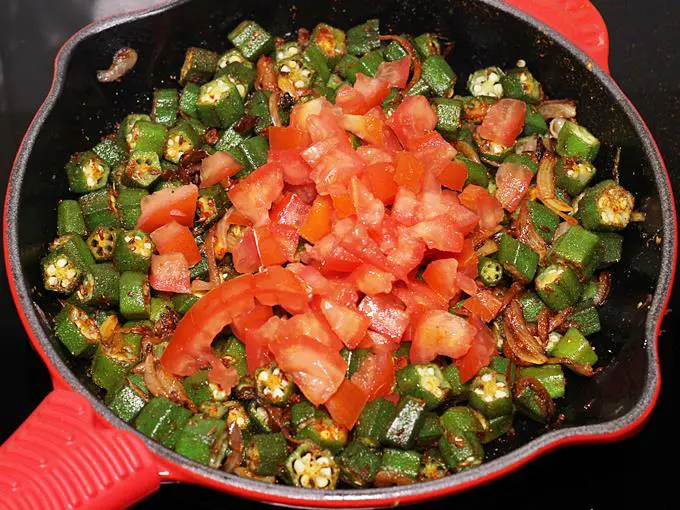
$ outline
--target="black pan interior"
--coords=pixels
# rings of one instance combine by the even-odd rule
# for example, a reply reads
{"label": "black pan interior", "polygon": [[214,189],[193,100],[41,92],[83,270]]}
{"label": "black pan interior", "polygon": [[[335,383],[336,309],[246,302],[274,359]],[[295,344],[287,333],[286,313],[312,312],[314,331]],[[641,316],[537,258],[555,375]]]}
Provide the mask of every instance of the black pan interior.
{"label": "black pan interior", "polygon": [[[253,18],[275,34],[283,34],[324,21],[346,29],[370,17],[380,17],[382,32],[415,33],[433,31],[456,44],[448,60],[459,74],[457,91],[463,94],[468,72],[485,65],[511,66],[521,57],[543,84],[547,95],[554,98],[570,97],[578,100],[578,118],[604,142],[596,163],[602,177],[611,177],[616,147],[622,147],[619,174],[622,184],[635,193],[638,206],[647,213],[647,222],[630,227],[625,239],[624,260],[614,270],[612,295],[602,312],[603,332],[593,340],[605,371],[592,379],[570,377],[567,396],[558,407],[565,416],[562,427],[603,423],[627,414],[640,399],[648,377],[650,358],[645,331],[649,299],[655,288],[661,267],[662,248],[656,236],[662,231],[662,209],[667,200],[658,193],[653,166],[616,92],[609,89],[578,58],[522,20],[498,10],[492,3],[469,0],[434,1],[366,0],[326,1],[250,0],[246,2],[192,0],[153,17],[134,17],[128,22],[91,35],[75,47],[65,73],[62,92],[45,121],[28,161],[19,202],[17,233],[23,277],[40,316],[52,317],[56,304],[54,298],[41,291],[39,262],[46,246],[55,236],[56,202],[68,194],[63,166],[72,152],[89,149],[127,113],[150,110],[150,93],[154,87],[174,85],[187,46],[204,46],[221,52],[230,46],[225,35],[243,18]],[[123,45],[137,48],[140,57],[136,68],[119,84],[99,84],[95,78],[95,70],[108,67],[112,54]],[[40,324],[60,359],[70,368],[72,375],[98,396],[103,395],[88,379],[88,363],[70,358],[53,337],[48,319]],[[519,420],[518,435],[501,441],[488,453],[493,457],[511,451],[545,430]]]}

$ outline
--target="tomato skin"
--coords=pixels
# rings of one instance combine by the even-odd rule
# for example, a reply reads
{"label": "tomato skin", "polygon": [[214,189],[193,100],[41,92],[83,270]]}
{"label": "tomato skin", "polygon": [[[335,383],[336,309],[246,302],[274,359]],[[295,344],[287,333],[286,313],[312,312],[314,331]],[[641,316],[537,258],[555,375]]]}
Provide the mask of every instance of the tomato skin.
{"label": "tomato skin", "polygon": [[364,337],[369,325],[369,319],[364,315],[346,306],[341,305],[327,299],[321,299],[319,303],[319,307],[323,315],[333,331],[337,335],[347,348],[354,349]]}
{"label": "tomato skin", "polygon": [[406,310],[411,314],[411,326],[414,321],[414,318],[426,311],[431,310],[448,310],[448,302],[445,298],[434,291],[425,283],[413,279],[406,282],[399,282],[394,286],[393,295],[403,302],[406,306]]}
{"label": "tomato skin", "polygon": [[267,306],[256,303],[252,309],[243,314],[234,317],[231,326],[233,332],[241,341],[245,341],[249,332],[257,330],[265,324],[273,315],[273,311],[271,306]]}
{"label": "tomato skin", "polygon": [[390,126],[403,146],[409,146],[409,142],[422,136],[434,130],[437,123],[437,115],[427,99],[424,96],[418,95],[416,96],[407,96],[400,104],[393,113],[388,122]]}
{"label": "tomato skin", "polygon": [[191,287],[189,267],[186,259],[182,253],[169,253],[162,255],[152,255],[151,262],[151,269],[149,277],[149,281],[152,288],[159,291],[182,293],[191,293]]}
{"label": "tomato skin", "polygon": [[385,213],[385,208],[383,202],[376,198],[364,184],[354,176],[350,182],[350,190],[353,203],[358,219],[364,224],[370,227],[377,228],[383,220]]}
{"label": "tomato skin", "polygon": [[340,219],[356,214],[353,203],[352,198],[348,193],[344,193],[340,195],[331,195],[331,198],[336,215]]}
{"label": "tomato skin", "polygon": [[489,230],[493,229],[503,220],[504,214],[503,208],[496,198],[490,195],[486,189],[476,185],[470,184],[463,191],[459,196],[460,202],[466,207],[477,214],[481,227]]}
{"label": "tomato skin", "polygon": [[307,129],[311,138],[312,143],[316,143],[328,139],[340,138],[346,135],[335,113],[331,109],[323,108],[318,114],[309,116],[307,120]]}
{"label": "tomato skin", "polygon": [[285,127],[281,126],[270,126],[267,131],[269,142],[270,150],[283,150],[300,151],[311,145],[311,139],[307,131],[302,130],[292,126]]}
{"label": "tomato skin", "polygon": [[478,331],[474,338],[471,346],[467,353],[454,361],[455,366],[459,369],[461,380],[464,383],[472,379],[479,371],[483,367],[488,366],[491,360],[497,353],[497,349],[495,339],[491,330],[478,319],[472,316],[468,321],[472,327],[477,329]]}
{"label": "tomato skin", "polygon": [[396,382],[394,361],[391,352],[386,349],[381,349],[368,355],[356,371],[351,377],[351,381],[364,391],[367,395],[369,401],[381,396],[385,396],[391,393]]}
{"label": "tomato skin", "polygon": [[433,261],[427,267],[423,274],[423,278],[430,288],[448,301],[452,300],[459,292],[456,282],[456,278],[458,266],[458,261],[453,258],[448,259],[441,259]]}
{"label": "tomato skin", "polygon": [[317,196],[312,206],[305,222],[300,228],[300,235],[309,242],[315,243],[331,232],[332,226],[332,221],[333,207],[331,199],[326,196]]}
{"label": "tomato skin", "polygon": [[394,264],[382,251],[378,243],[369,236],[365,226],[358,222],[341,238],[341,246],[347,251],[365,263],[370,264],[382,270],[393,273],[399,277],[405,277],[406,273]]}
{"label": "tomato skin", "polygon": [[358,115],[344,114],[341,119],[342,128],[352,133],[365,142],[379,146],[382,146],[384,142],[383,123],[381,121],[366,115]]}
{"label": "tomato skin", "polygon": [[229,177],[234,175],[244,166],[235,159],[227,152],[218,151],[213,154],[205,158],[201,161],[200,176],[200,188],[208,187],[218,183]]}
{"label": "tomato skin", "polygon": [[464,184],[468,177],[468,171],[466,165],[460,161],[453,160],[443,167],[439,174],[436,177],[438,183],[454,191],[462,191]]}
{"label": "tomato skin", "polygon": [[408,81],[411,61],[410,57],[406,56],[400,60],[391,62],[383,62],[379,65],[376,78],[387,82],[389,87],[395,87],[400,89],[404,89]]}
{"label": "tomato skin", "polygon": [[421,161],[426,169],[432,172],[433,175],[438,175],[447,164],[456,156],[457,152],[438,132],[434,131],[410,140],[408,148],[412,150],[414,155]]}
{"label": "tomato skin", "polygon": [[254,231],[253,229],[248,228],[240,241],[232,251],[232,257],[235,270],[240,273],[251,273],[256,271],[260,268],[261,263]]}
{"label": "tomato skin", "polygon": [[142,198],[141,203],[141,213],[136,225],[140,230],[149,233],[169,222],[174,221],[189,227],[193,226],[198,192],[197,185],[189,184],[173,188],[165,188]]}
{"label": "tomato skin", "polygon": [[364,97],[367,105],[367,111],[376,106],[380,106],[383,101],[389,94],[389,85],[386,81],[376,78],[369,77],[361,73],[357,73],[354,89]]}
{"label": "tomato skin", "polygon": [[310,115],[317,115],[324,109],[332,109],[331,103],[324,97],[319,97],[309,101],[298,105],[292,109],[290,119],[289,126],[290,126],[301,131],[307,132],[307,120]]}
{"label": "tomato skin", "polygon": [[445,355],[454,359],[462,357],[468,352],[477,331],[463,319],[446,311],[438,310],[432,310],[422,314],[415,326],[414,336],[410,352],[410,362],[415,363],[427,363],[431,361],[438,355]]}
{"label": "tomato skin", "polygon": [[514,212],[527,192],[531,181],[534,175],[530,168],[522,164],[510,163],[503,163],[498,169],[496,173],[496,181],[497,187],[496,198],[505,209],[509,212]]}
{"label": "tomato skin", "polygon": [[345,114],[362,115],[366,113],[370,108],[364,96],[354,88],[348,85],[343,85],[337,90],[335,104],[339,106]]}
{"label": "tomato skin", "polygon": [[487,289],[480,292],[465,300],[462,306],[470,312],[480,317],[485,322],[490,322],[497,316],[503,306],[503,300],[497,297],[492,291]]}
{"label": "tomato skin", "polygon": [[414,193],[418,193],[422,185],[422,179],[425,169],[423,164],[410,152],[402,151],[396,154],[395,159],[395,166],[394,181],[399,186],[407,189]]}
{"label": "tomato skin", "polygon": [[228,392],[238,384],[239,378],[238,374],[234,368],[224,366],[222,362],[218,360],[211,362],[211,368],[208,373],[208,382],[219,385],[224,391]]}
{"label": "tomato skin", "polygon": [[300,185],[312,183],[310,176],[311,168],[298,152],[290,150],[277,150],[271,149],[268,154],[268,163],[272,163],[277,165],[283,170],[283,179],[285,183],[293,185]]}
{"label": "tomato skin", "polygon": [[270,347],[279,368],[292,376],[294,381],[308,400],[316,406],[323,404],[336,392],[345,379],[347,365],[339,352],[327,347],[315,340],[305,336],[295,338],[289,338],[284,341],[277,339]]}
{"label": "tomato skin", "polygon": [[512,146],[523,129],[526,109],[526,104],[520,100],[504,98],[495,103],[488,111],[482,123],[477,129],[477,133],[483,138],[500,144],[506,146]]}
{"label": "tomato skin", "polygon": [[228,193],[229,198],[237,210],[252,221],[255,228],[269,222],[269,210],[272,204],[279,196],[283,189],[283,172],[280,166],[272,163],[267,163],[253,172],[233,187]]}
{"label": "tomato skin", "polygon": [[403,309],[403,305],[394,296],[383,294],[372,296],[365,296],[359,304],[359,310],[370,319],[370,329],[384,335],[394,342],[399,342],[405,331],[409,321],[409,314]]}
{"label": "tomato skin", "polygon": [[474,279],[466,274],[465,272],[459,271],[456,276],[456,283],[460,288],[464,292],[472,296],[476,295],[478,291],[478,287]]}
{"label": "tomato skin", "polygon": [[381,270],[367,264],[362,264],[352,272],[349,278],[356,286],[358,290],[370,296],[374,296],[378,294],[389,294],[392,289],[392,283],[395,278],[393,274]]}
{"label": "tomato skin", "polygon": [[423,240],[427,244],[428,248],[449,252],[461,252],[464,239],[456,224],[449,216],[441,215],[433,219],[420,222],[410,228],[410,232],[416,237]]}
{"label": "tomato skin", "polygon": [[308,288],[308,294],[325,295],[331,291],[331,283],[319,270],[311,266],[300,263],[291,263],[286,266],[286,269],[292,272],[302,280]]}
{"label": "tomato skin", "polygon": [[405,276],[417,267],[423,259],[425,253],[426,247],[425,243],[412,235],[405,227],[398,227],[397,245],[388,252],[387,256],[394,268],[390,271],[401,279],[405,279]]}
{"label": "tomato skin", "polygon": [[350,430],[354,427],[362,411],[368,400],[368,396],[364,390],[349,380],[345,379],[340,386],[335,394],[326,401],[325,405],[331,417],[334,421]]}
{"label": "tomato skin", "polygon": [[350,282],[345,280],[341,277],[329,277],[328,281],[329,283],[329,289],[325,296],[330,300],[341,305],[354,309],[356,308],[359,299],[359,295],[356,289]]}
{"label": "tomato skin", "polygon": [[150,236],[156,248],[160,255],[172,253],[181,253],[186,259],[190,268],[201,261],[201,255],[194,237],[189,228],[174,221],[172,221],[150,233]]}
{"label": "tomato skin", "polygon": [[269,215],[271,222],[283,225],[288,225],[300,228],[305,222],[309,214],[311,207],[302,200],[298,194],[290,192],[284,192],[281,198],[273,205]]}
{"label": "tomato skin", "polygon": [[336,246],[321,263],[324,271],[332,271],[344,273],[350,273],[358,267],[362,263],[361,259],[341,246]]}
{"label": "tomato skin", "polygon": [[334,149],[339,149],[346,152],[350,152],[352,149],[348,137],[342,136],[343,137],[325,139],[312,145],[300,153],[301,157],[310,165],[313,167],[320,163],[323,157]]}
{"label": "tomato skin", "polygon": [[313,339],[317,342],[335,351],[339,351],[343,346],[341,339],[337,336],[322,314],[310,311],[295,315],[287,320],[285,327],[279,331],[279,337],[280,341],[289,341],[295,338],[305,337]]}
{"label": "tomato skin", "polygon": [[277,339],[279,332],[286,324],[286,320],[275,316],[270,316],[260,327],[249,330],[243,339],[246,350],[246,358],[248,369],[252,375],[257,368],[269,366],[274,360],[270,348],[271,344]]}
{"label": "tomato skin", "polygon": [[309,299],[304,282],[292,272],[280,266],[271,266],[258,273],[254,278],[254,291],[258,301],[263,304],[272,306],[278,304],[291,314],[298,314],[303,313],[309,310]]}

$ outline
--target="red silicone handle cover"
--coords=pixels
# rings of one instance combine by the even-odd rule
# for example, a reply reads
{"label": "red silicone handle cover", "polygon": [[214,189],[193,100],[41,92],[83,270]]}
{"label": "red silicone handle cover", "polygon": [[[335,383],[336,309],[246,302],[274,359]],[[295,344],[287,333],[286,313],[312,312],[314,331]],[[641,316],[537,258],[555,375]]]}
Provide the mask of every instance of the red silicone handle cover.
{"label": "red silicone handle cover", "polygon": [[504,0],[508,3],[541,21],[566,38],[583,51],[604,70],[609,73],[608,59],[609,55],[609,41],[607,28],[601,15],[592,3],[588,0]]}
{"label": "red silicone handle cover", "polygon": [[126,508],[158,489],[160,482],[157,466],[151,452],[138,437],[131,433],[113,428],[97,427],[95,411],[84,397],[71,391],[53,390],[23,424],[0,448],[0,510],[93,509],[101,510]]}

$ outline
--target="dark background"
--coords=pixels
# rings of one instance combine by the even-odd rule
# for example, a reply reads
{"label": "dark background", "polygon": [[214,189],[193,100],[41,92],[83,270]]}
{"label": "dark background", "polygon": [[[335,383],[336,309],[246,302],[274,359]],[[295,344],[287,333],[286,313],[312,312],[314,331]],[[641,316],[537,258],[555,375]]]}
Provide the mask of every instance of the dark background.
{"label": "dark background", "polygon": [[[672,308],[680,308],[680,292],[676,292],[664,325],[665,332],[659,341],[663,380],[660,399],[646,427],[637,436],[619,443],[568,448],[538,459],[518,472],[496,482],[427,506],[436,508],[499,507],[568,507],[576,509],[629,507],[641,497],[660,508],[670,508],[677,492],[673,482],[676,465],[677,423],[673,406],[677,396],[676,388],[678,345],[673,343],[679,331],[679,321],[672,316]],[[34,113],[50,87],[53,58],[61,44],[74,32],[94,19],[159,2],[155,0],[0,0],[0,180],[2,197],[17,146]],[[673,173],[680,164],[680,65],[679,0],[592,0],[602,13],[611,34],[611,73],[647,122],[666,160],[676,194],[680,195],[680,173]],[[0,386],[3,398],[0,408],[0,442],[4,441],[51,389],[47,371],[31,347],[14,310],[5,278],[0,278],[0,359],[5,360],[0,371]],[[137,507],[142,509],[181,506],[192,508],[214,508],[243,502],[196,486],[169,485]]]}

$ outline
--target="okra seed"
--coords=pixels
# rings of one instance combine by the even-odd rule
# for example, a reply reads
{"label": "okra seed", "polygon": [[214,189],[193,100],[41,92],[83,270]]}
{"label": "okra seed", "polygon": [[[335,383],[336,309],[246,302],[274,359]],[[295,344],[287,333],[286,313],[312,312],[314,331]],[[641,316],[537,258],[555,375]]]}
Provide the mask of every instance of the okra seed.
{"label": "okra seed", "polygon": [[486,402],[492,402],[493,400],[493,396],[489,395],[484,395],[483,400]]}
{"label": "okra seed", "polygon": [[55,266],[52,264],[50,264],[46,269],[46,273],[49,275],[55,275],[57,271]]}
{"label": "okra seed", "polygon": [[304,88],[305,86],[305,85],[304,81],[300,80],[299,80],[295,82],[295,87],[298,88]]}
{"label": "okra seed", "polygon": [[290,73],[291,70],[289,66],[285,65],[284,64],[281,68],[281,72],[286,73]]}
{"label": "okra seed", "polygon": [[76,273],[75,269],[72,268],[68,270],[66,274],[69,279],[71,279],[75,277]]}
{"label": "okra seed", "polygon": [[54,276],[52,276],[48,278],[48,284],[52,286],[53,286],[57,285],[58,281],[58,279]]}
{"label": "okra seed", "polygon": [[64,268],[67,264],[67,260],[64,258],[59,258],[56,263],[56,265],[60,268]]}
{"label": "okra seed", "polygon": [[332,475],[332,471],[330,467],[324,467],[319,470],[319,472],[323,475],[329,477]]}
{"label": "okra seed", "polygon": [[[329,461],[328,457],[320,457],[317,459],[317,463],[322,466],[328,466],[330,463],[330,459]],[[329,470],[330,472],[330,468],[328,468]],[[320,471],[324,472],[323,470]]]}
{"label": "okra seed", "polygon": [[269,375],[267,371],[263,371],[259,373],[258,378],[261,381],[267,381],[269,377]]}
{"label": "okra seed", "polygon": [[482,376],[481,380],[486,383],[486,382],[490,382],[492,379],[492,375],[489,373],[487,373]]}
{"label": "okra seed", "polygon": [[310,480],[309,476],[305,474],[306,475],[302,475],[300,479],[301,485],[304,487],[309,487],[309,484]]}
{"label": "okra seed", "polygon": [[296,459],[293,466],[296,473],[300,474],[304,471],[305,467],[303,463],[300,459]]}
{"label": "okra seed", "polygon": [[479,395],[483,395],[484,393],[483,389],[478,387],[479,388],[475,388],[474,392]]}
{"label": "okra seed", "polygon": [[317,487],[322,488],[327,486],[329,482],[327,478],[319,477],[315,477],[315,483]]}

